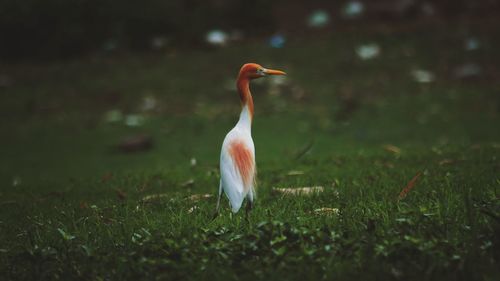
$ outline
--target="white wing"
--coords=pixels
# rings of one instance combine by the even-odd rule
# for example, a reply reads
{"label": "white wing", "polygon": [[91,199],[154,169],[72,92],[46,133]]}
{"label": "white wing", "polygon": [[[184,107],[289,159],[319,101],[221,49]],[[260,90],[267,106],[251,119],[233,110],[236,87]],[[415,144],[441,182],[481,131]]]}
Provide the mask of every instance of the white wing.
{"label": "white wing", "polygon": [[227,150],[223,148],[221,155],[220,171],[221,173],[221,181],[223,189],[230,202],[233,212],[236,213],[240,208],[243,200],[245,196],[243,182],[234,164],[232,159]]}
{"label": "white wing", "polygon": [[[243,201],[249,190],[248,187],[245,192],[244,182],[233,160],[229,151],[229,146],[235,139],[242,140],[251,151],[253,157],[254,155],[254,146],[250,135],[235,128],[227,134],[222,147],[220,163],[221,183],[224,191],[230,202],[233,213],[236,213],[241,207]],[[252,190],[253,186],[249,189]]]}

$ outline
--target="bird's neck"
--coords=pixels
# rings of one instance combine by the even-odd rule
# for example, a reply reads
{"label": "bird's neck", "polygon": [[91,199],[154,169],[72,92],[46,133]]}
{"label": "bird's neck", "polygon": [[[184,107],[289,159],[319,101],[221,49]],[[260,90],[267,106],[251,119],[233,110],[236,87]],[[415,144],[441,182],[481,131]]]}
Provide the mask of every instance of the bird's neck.
{"label": "bird's neck", "polygon": [[249,79],[245,78],[239,77],[237,81],[237,87],[241,102],[242,106],[242,110],[240,116],[239,122],[237,123],[251,130],[251,124],[253,119],[254,109],[253,99],[250,91],[249,84]]}

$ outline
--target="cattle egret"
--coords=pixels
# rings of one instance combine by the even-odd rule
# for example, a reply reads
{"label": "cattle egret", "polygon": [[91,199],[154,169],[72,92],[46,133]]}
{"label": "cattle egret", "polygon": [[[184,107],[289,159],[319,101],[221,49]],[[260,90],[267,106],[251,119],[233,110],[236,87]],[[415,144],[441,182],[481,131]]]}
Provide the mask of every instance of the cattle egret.
{"label": "cattle egret", "polygon": [[251,80],[270,75],[285,75],[285,72],[278,70],[267,69],[255,63],[247,63],[242,66],[239,73],[236,84],[241,102],[242,108],[239,119],[236,125],[226,136],[222,145],[220,160],[220,179],[219,192],[216,209],[216,215],[218,214],[222,192],[226,194],[230,202],[231,208],[233,213],[238,212],[245,197],[247,197],[247,205],[246,210],[247,214],[252,209],[254,200],[256,195],[255,190],[255,178],[256,172],[254,143],[251,134],[251,128],[254,111],[253,99],[251,94],[249,85]]}

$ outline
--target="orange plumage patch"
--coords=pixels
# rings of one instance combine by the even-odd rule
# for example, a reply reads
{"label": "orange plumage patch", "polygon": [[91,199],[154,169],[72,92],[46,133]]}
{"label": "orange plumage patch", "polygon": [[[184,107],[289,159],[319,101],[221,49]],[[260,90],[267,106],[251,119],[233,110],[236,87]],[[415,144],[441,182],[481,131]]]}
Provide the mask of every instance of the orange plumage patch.
{"label": "orange plumage patch", "polygon": [[415,184],[419,178],[422,174],[421,172],[418,172],[408,183],[406,187],[400,192],[398,199],[400,200],[406,197],[406,196],[409,192],[415,185]]}
{"label": "orange plumage patch", "polygon": [[246,190],[250,187],[253,180],[254,173],[255,169],[253,156],[251,152],[242,141],[235,141],[230,144],[229,151],[232,158],[235,164],[239,171],[243,181],[245,190]]}

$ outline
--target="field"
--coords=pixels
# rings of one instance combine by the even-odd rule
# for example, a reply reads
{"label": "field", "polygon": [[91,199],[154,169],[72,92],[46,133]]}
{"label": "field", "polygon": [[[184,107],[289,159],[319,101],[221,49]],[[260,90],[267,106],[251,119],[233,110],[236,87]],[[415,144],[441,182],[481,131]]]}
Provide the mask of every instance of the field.
{"label": "field", "polygon": [[[1,126],[0,195],[0,278],[7,280],[258,280],[500,280],[500,64],[499,49],[498,25],[482,25],[469,28],[412,26],[398,30],[350,30],[311,40],[291,40],[283,49],[272,49],[258,41],[212,50],[172,50],[165,53],[89,57],[73,61],[3,65],[0,72],[4,77],[0,91]],[[221,142],[238,119],[239,103],[233,84],[240,65],[251,60],[289,73],[285,80],[263,79],[252,84],[256,113],[253,130],[258,170],[258,199],[247,221],[243,212],[231,214],[225,197],[220,217],[212,220],[219,180],[218,165]],[[373,41],[381,47],[380,56],[369,60],[359,59],[355,48]],[[284,196],[274,188],[323,187],[323,192]],[[471,62],[482,67],[479,74],[460,76],[456,69]],[[411,75],[427,69],[434,75],[422,84]],[[481,43],[478,49],[466,50],[463,43],[472,35]],[[128,136],[141,136],[138,146],[120,144]]]}

